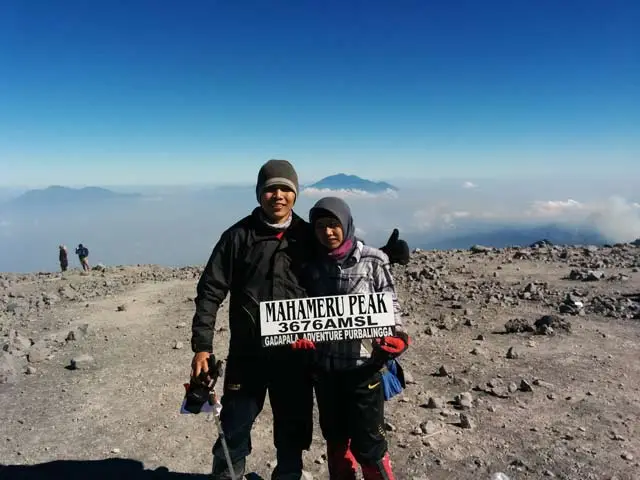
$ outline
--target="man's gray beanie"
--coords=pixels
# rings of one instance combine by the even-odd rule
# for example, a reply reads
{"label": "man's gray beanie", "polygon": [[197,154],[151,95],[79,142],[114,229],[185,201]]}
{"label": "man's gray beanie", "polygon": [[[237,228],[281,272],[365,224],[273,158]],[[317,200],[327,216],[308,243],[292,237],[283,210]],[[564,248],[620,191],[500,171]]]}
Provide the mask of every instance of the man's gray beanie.
{"label": "man's gray beanie", "polygon": [[261,168],[259,172],[256,187],[256,194],[258,202],[264,189],[277,185],[281,186],[285,186],[293,190],[297,198],[299,186],[297,174],[292,164],[286,160],[279,160],[273,159],[266,162]]}

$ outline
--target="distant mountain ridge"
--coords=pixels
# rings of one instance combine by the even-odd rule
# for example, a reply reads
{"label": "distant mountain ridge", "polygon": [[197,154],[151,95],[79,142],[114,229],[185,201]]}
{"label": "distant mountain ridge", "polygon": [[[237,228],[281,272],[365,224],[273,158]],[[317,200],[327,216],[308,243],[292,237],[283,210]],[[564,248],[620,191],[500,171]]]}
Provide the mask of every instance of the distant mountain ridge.
{"label": "distant mountain ridge", "polygon": [[478,230],[474,232],[467,232],[463,234],[429,239],[421,235],[406,235],[411,248],[444,250],[457,249],[467,249],[474,245],[480,245],[497,248],[503,248],[513,246],[525,247],[544,238],[555,245],[603,245],[611,242],[596,230],[584,227],[574,228],[555,224],[545,225],[496,226],[492,228]]}
{"label": "distant mountain ridge", "polygon": [[93,187],[73,188],[62,186],[55,185],[42,189],[37,189],[29,190],[20,195],[9,202],[12,206],[53,206],[61,204],[77,203],[79,202],[88,203],[119,198],[135,198],[141,195],[137,193],[119,193],[100,187]]}
{"label": "distant mountain ridge", "polygon": [[382,193],[391,190],[395,192],[400,189],[386,182],[381,181],[376,182],[362,178],[358,176],[340,173],[334,175],[328,176],[312,184],[305,187],[310,189],[347,190],[361,191],[369,193]]}

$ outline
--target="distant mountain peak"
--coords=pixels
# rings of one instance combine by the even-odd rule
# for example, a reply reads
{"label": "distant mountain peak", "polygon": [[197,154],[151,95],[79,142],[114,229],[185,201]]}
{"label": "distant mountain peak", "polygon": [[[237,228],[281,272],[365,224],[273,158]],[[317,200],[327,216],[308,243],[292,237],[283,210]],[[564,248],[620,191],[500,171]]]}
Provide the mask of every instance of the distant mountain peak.
{"label": "distant mountain peak", "polygon": [[382,181],[377,182],[365,179],[355,175],[342,173],[338,173],[324,178],[306,187],[307,189],[326,190],[341,190],[360,191],[368,193],[382,193],[390,190],[396,192],[400,189],[386,182]]}
{"label": "distant mountain peak", "polygon": [[52,185],[45,188],[29,190],[11,201],[11,204],[18,206],[36,206],[40,205],[53,206],[60,204],[88,202],[88,203],[118,198],[127,198],[138,197],[140,194],[127,194],[115,192],[105,188],[93,186],[89,186],[80,188],[74,188],[57,185]]}

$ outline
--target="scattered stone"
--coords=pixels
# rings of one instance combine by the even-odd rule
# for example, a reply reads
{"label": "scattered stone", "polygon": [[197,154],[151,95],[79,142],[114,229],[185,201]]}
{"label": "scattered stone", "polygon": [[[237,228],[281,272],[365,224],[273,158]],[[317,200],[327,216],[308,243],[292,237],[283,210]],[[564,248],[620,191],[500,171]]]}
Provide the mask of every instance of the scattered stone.
{"label": "scattered stone", "polygon": [[443,365],[441,367],[440,365],[438,372],[438,376],[446,377],[446,376],[450,375],[450,373],[447,368]]}
{"label": "scattered stone", "polygon": [[174,349],[182,349],[184,346],[183,342],[179,341],[174,341],[173,348]]}
{"label": "scattered stone", "polygon": [[524,319],[520,318],[516,318],[510,320],[505,323],[505,331],[508,333],[516,333],[533,332],[534,328]]}
{"label": "scattered stone", "polygon": [[469,416],[465,414],[460,414],[460,427],[464,429],[473,429],[475,428],[475,424]]}
{"label": "scattered stone", "polygon": [[470,409],[473,404],[473,396],[468,392],[464,392],[454,397],[454,402],[458,408],[466,409]]}
{"label": "scattered stone", "polygon": [[569,278],[571,280],[575,280],[588,282],[589,281],[599,281],[605,277],[604,271],[592,270],[579,270],[575,269],[570,271]]}
{"label": "scattered stone", "polygon": [[523,379],[522,379],[520,384],[520,388],[519,389],[524,392],[531,392],[534,390],[533,389],[530,383]]}
{"label": "scattered stone", "polygon": [[71,359],[70,366],[70,370],[84,370],[90,368],[95,362],[94,358],[90,355],[86,354],[82,354]]}
{"label": "scattered stone", "polygon": [[30,375],[34,374],[37,372],[36,368],[31,365],[27,365],[26,369],[25,370],[25,374]]}
{"label": "scattered stone", "polygon": [[517,359],[519,358],[519,354],[515,347],[510,347],[507,352],[506,357],[508,359]]}
{"label": "scattered stone", "polygon": [[564,313],[574,315],[584,315],[584,303],[580,299],[580,298],[570,293],[566,295],[566,296],[563,302],[559,308],[560,313]]}
{"label": "scattered stone", "polygon": [[90,324],[86,323],[84,324],[78,325],[75,330],[76,334],[76,337],[81,337],[79,338],[85,337],[88,333],[89,329],[89,325]]}
{"label": "scattered stone", "polygon": [[422,434],[431,435],[439,431],[440,429],[440,425],[432,421],[428,421],[420,424],[420,429]]}
{"label": "scattered stone", "polygon": [[121,312],[123,312],[127,310],[127,309],[126,305],[122,304],[122,305],[117,306],[116,311]]}
{"label": "scattered stone", "polygon": [[548,388],[553,388],[553,384],[544,381],[539,379],[534,379],[532,383],[534,384],[532,385]]}
{"label": "scattered stone", "polygon": [[470,249],[471,253],[474,254],[484,253],[485,254],[492,252],[494,250],[493,248],[480,245],[473,245]]}
{"label": "scattered stone", "polygon": [[44,341],[41,340],[33,344],[29,350],[27,356],[29,363],[38,363],[46,360],[49,355],[51,354],[51,350]]}
{"label": "scattered stone", "polygon": [[14,360],[10,354],[4,351],[0,353],[0,384],[11,384],[17,382],[17,375]]}
{"label": "scattered stone", "polygon": [[497,378],[494,378],[488,381],[487,383],[488,387],[493,388],[497,388],[501,386],[502,386],[503,383],[501,379]]}
{"label": "scattered stone", "polygon": [[512,480],[507,475],[501,472],[496,472],[498,473],[494,473],[491,477],[490,480]]}
{"label": "scattered stone", "polygon": [[569,334],[571,333],[572,329],[571,323],[560,316],[554,315],[545,315],[535,321],[534,325],[536,334],[543,335],[552,335],[558,332],[563,332]]}
{"label": "scattered stone", "polygon": [[21,334],[16,330],[10,330],[8,335],[8,339],[4,345],[3,344],[2,350],[11,354],[15,356],[24,356],[31,347],[31,341],[26,337]]}
{"label": "scattered stone", "polygon": [[444,407],[445,403],[443,399],[435,397],[429,397],[427,403],[427,408],[434,409],[440,409]]}

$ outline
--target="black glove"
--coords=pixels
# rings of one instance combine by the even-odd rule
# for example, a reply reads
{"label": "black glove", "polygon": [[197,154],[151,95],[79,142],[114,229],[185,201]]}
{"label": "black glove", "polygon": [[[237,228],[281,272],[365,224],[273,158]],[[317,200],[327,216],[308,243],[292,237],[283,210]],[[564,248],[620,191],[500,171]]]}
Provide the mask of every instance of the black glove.
{"label": "black glove", "polygon": [[386,245],[380,248],[388,257],[391,264],[397,263],[403,265],[409,264],[410,254],[407,242],[399,239],[399,230],[395,228],[388,240]]}
{"label": "black glove", "polygon": [[198,414],[201,410],[204,404],[207,400],[213,405],[212,396],[213,390],[217,381],[223,374],[223,362],[220,360],[216,361],[215,355],[211,354],[208,359],[209,367],[208,372],[201,372],[198,377],[191,377],[189,385],[185,383],[186,393],[184,409],[191,413]]}

